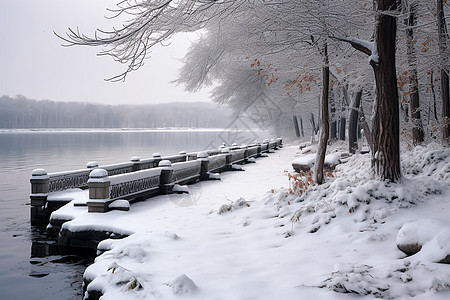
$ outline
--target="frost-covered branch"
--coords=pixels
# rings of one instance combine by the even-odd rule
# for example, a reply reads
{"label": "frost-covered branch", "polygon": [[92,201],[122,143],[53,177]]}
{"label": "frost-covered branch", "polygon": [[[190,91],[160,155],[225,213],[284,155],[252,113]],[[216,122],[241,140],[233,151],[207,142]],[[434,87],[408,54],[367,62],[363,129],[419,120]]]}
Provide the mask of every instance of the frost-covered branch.
{"label": "frost-covered branch", "polygon": [[117,8],[108,10],[114,14],[109,18],[117,18],[123,16],[129,17],[120,28],[114,28],[110,30],[97,29],[92,38],[76,29],[69,28],[65,36],[54,33],[65,42],[64,46],[80,45],[85,46],[101,46],[105,48],[98,54],[110,56],[116,61],[127,65],[126,71],[109,79],[113,81],[124,80],[129,72],[139,69],[143,64],[153,46],[167,41],[175,34],[179,32],[190,32],[195,31],[203,27],[213,18],[222,18],[241,5],[240,1],[220,0],[185,0],[181,1],[169,0],[156,0],[152,1],[136,0],[126,0],[117,4]]}

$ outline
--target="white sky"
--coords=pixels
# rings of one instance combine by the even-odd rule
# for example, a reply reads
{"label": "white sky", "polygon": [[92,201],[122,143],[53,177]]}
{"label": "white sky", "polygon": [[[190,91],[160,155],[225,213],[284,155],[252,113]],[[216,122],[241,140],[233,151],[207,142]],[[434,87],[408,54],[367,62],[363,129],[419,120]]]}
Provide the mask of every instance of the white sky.
{"label": "white sky", "polygon": [[113,104],[126,103],[142,104],[147,103],[209,101],[209,91],[205,90],[192,94],[184,91],[183,86],[176,86],[169,82],[177,78],[177,70],[183,64],[179,61],[187,51],[190,41],[196,36],[176,36],[169,47],[160,46],[152,51],[150,58],[141,69],[128,75],[126,82],[106,82],[104,79],[121,73],[125,66],[113,61],[110,57],[99,57],[95,55],[102,49],[87,47],[61,47],[62,42],[53,33],[65,34],[68,27],[74,28],[79,27],[82,32],[92,36],[96,28],[110,29],[112,22],[103,18],[107,14],[106,7],[113,8],[119,0],[15,0],[2,2],[0,13],[0,95],[16,96],[20,94],[32,99],[40,100],[93,102]]}

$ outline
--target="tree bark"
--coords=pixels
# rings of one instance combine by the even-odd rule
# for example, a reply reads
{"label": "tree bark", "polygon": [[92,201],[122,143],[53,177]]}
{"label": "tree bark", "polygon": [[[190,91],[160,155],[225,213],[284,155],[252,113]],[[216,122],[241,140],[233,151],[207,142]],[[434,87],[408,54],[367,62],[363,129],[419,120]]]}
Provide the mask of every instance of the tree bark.
{"label": "tree bark", "polygon": [[336,111],[336,102],[334,98],[333,93],[331,93],[330,96],[329,101],[331,113],[331,118],[330,135],[330,139],[335,140],[337,139],[337,130]]}
{"label": "tree bark", "polygon": [[[406,34],[407,56],[409,71],[408,75],[409,79],[410,103],[410,113],[411,115],[410,122],[412,126],[412,132],[413,144],[416,145],[424,141],[424,130],[422,124],[419,97],[419,86],[417,72],[417,59],[414,47],[414,32],[413,27],[417,24],[416,16],[417,2],[413,1],[409,6],[409,14],[407,19],[405,19],[405,25],[407,25]],[[408,11],[408,4],[406,0],[401,3],[404,5],[404,11]]]}
{"label": "tree bark", "polygon": [[400,159],[399,122],[399,110],[396,71],[395,51],[396,43],[396,18],[392,15],[396,12],[397,6],[397,0],[378,0],[378,5],[377,9],[379,13],[377,17],[375,39],[375,46],[377,50],[378,60],[372,56],[371,64],[374,70],[376,85],[376,112],[373,120],[372,133],[375,151],[372,155],[372,160],[375,171],[380,177],[380,179],[394,182],[401,178]]}
{"label": "tree bark", "polygon": [[343,116],[342,115],[339,121],[339,140],[345,141],[346,137],[345,128],[346,130],[346,118]]}
{"label": "tree bark", "polygon": [[300,118],[300,124],[301,136],[304,137],[304,131],[302,118]]}
{"label": "tree bark", "polygon": [[349,152],[353,154],[355,153],[358,148],[357,136],[358,132],[358,122],[359,108],[361,100],[362,94],[362,90],[361,90],[356,93],[356,94],[354,99],[351,105],[349,117]]}
{"label": "tree bark", "polygon": [[437,19],[439,42],[439,49],[441,70],[441,88],[442,110],[442,115],[443,123],[442,125],[443,141],[449,143],[450,131],[450,115],[449,82],[449,68],[448,47],[447,43],[448,39],[448,35],[444,13],[443,0],[437,0]]}
{"label": "tree bark", "polygon": [[329,67],[328,53],[327,42],[325,42],[323,46],[323,53],[322,53],[324,61],[322,71],[322,90],[321,113],[321,125],[319,143],[318,147],[318,151],[316,155],[315,168],[315,180],[317,184],[322,184],[324,181],[323,169],[324,165],[325,157],[329,135],[329,114],[328,110],[329,90],[329,80],[330,76]]}

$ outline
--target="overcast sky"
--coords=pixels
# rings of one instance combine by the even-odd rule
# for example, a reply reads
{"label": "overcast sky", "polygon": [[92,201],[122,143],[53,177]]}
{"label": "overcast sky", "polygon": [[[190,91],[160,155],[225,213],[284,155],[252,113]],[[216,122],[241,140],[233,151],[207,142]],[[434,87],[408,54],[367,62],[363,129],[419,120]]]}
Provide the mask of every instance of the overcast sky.
{"label": "overcast sky", "polygon": [[106,7],[114,7],[118,0],[14,0],[2,2],[0,13],[0,95],[7,95],[13,97],[20,94],[32,99],[42,100],[91,102],[115,104],[126,103],[142,104],[147,103],[209,101],[209,90],[193,94],[185,92],[183,87],[170,84],[170,81],[176,79],[178,69],[183,64],[179,61],[186,53],[193,36],[177,36],[169,47],[160,46],[152,51],[151,57],[139,71],[129,74],[125,82],[106,82],[104,79],[121,73],[125,66],[115,62],[110,57],[99,57],[95,55],[102,49],[87,47],[73,47],[65,48],[61,46],[62,42],[53,33],[65,34],[68,27],[74,28],[79,27],[82,32],[93,35],[95,28],[111,29],[112,23],[103,17],[107,14]]}

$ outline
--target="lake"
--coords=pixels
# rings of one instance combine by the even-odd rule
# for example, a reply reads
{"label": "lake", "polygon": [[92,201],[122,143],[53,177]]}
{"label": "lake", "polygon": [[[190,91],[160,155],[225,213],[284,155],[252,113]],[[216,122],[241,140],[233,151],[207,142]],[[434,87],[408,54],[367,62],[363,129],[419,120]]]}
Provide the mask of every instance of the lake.
{"label": "lake", "polygon": [[58,248],[54,241],[47,239],[44,229],[31,226],[29,220],[30,207],[29,202],[30,186],[29,179],[33,169],[43,168],[50,172],[61,171],[84,168],[89,161],[96,161],[101,165],[128,161],[132,156],[138,156],[142,159],[151,157],[153,153],[158,152],[164,155],[176,154],[180,151],[195,151],[216,148],[223,143],[230,145],[235,142],[240,144],[268,138],[269,134],[262,131],[230,129],[226,130],[70,130],[63,131],[51,130],[0,130],[0,233],[1,242],[0,251],[0,299],[81,299],[82,276],[85,268],[92,260],[74,255],[63,255],[58,253]]}

